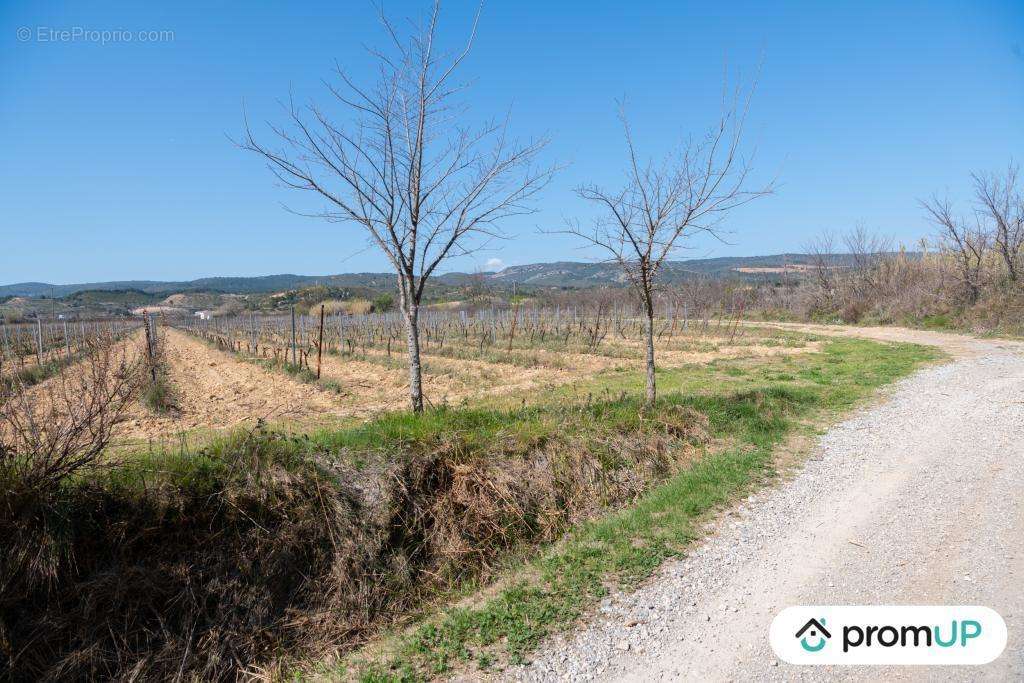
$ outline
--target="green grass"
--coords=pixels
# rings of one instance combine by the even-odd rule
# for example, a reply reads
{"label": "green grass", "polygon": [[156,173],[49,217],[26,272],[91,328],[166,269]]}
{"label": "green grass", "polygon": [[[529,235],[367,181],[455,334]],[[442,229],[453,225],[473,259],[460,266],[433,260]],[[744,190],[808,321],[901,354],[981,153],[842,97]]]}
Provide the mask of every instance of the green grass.
{"label": "green grass", "polygon": [[167,414],[176,410],[177,406],[172,385],[164,372],[160,371],[156,376],[155,380],[148,381],[142,392],[142,402],[150,410],[158,414]]}
{"label": "green grass", "polygon": [[923,316],[920,320],[920,326],[928,330],[950,331],[956,329],[952,315],[947,314],[935,314]]}
{"label": "green grass", "polygon": [[[878,387],[906,375],[938,354],[924,347],[905,344],[885,345],[864,340],[836,339],[823,344],[821,353],[793,357],[740,359],[659,371],[660,407],[685,406],[706,414],[716,444],[689,468],[649,491],[632,505],[575,527],[566,537],[505,577],[504,588],[474,606],[454,608],[423,617],[419,624],[383,639],[377,646],[316,673],[330,677],[357,677],[365,681],[414,680],[447,674],[458,668],[522,662],[545,636],[572,624],[613,588],[628,588],[652,573],[667,558],[679,556],[700,533],[700,522],[707,514],[774,476],[773,450],[795,431],[809,429],[871,395]],[[425,443],[453,431],[470,444],[491,439],[510,416],[485,410],[436,413],[417,419],[395,416],[347,433],[347,438],[363,444],[387,442]],[[579,429],[621,428],[632,420],[644,420],[628,401],[596,401],[592,398],[636,391],[643,385],[638,373],[603,374],[583,387],[589,407],[580,411]],[[541,404],[521,411],[511,429],[521,436],[544,434],[545,416],[557,405],[565,405],[568,391],[563,389]]]}
{"label": "green grass", "polygon": [[[61,370],[69,364],[68,359],[63,358],[48,360],[41,364],[32,364],[16,371],[13,375],[0,377],[0,391],[7,391],[17,385],[30,387],[58,374]],[[71,363],[79,356],[73,354]]]}

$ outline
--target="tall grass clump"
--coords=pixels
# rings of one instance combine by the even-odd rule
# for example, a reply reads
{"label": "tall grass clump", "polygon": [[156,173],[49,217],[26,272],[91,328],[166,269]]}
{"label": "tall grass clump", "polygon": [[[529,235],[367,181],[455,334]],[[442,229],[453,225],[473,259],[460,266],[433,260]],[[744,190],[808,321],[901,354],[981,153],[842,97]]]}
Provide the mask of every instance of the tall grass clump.
{"label": "tall grass clump", "polygon": [[655,416],[643,416],[635,401],[619,400],[570,409],[440,410],[417,416],[396,413],[346,431],[291,437],[259,427],[221,439],[200,450],[167,452],[129,458],[115,466],[81,471],[16,510],[8,504],[0,525],[15,552],[4,561],[0,625],[7,676],[18,679],[118,677],[228,679],[298,654],[320,655],[359,644],[379,626],[396,621],[427,596],[471,577],[486,577],[510,548],[554,539],[570,524],[606,506],[624,503],[693,460],[706,435],[707,418],[687,406],[667,406]]}

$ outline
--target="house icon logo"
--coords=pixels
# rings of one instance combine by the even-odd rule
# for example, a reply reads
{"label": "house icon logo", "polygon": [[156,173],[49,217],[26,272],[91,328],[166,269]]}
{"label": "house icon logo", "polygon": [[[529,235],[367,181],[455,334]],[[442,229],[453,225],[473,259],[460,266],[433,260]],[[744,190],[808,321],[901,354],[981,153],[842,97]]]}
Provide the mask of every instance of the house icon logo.
{"label": "house icon logo", "polygon": [[806,622],[794,636],[799,639],[803,649],[808,652],[817,652],[823,649],[831,635],[824,625],[826,620],[822,616],[821,620],[813,618]]}

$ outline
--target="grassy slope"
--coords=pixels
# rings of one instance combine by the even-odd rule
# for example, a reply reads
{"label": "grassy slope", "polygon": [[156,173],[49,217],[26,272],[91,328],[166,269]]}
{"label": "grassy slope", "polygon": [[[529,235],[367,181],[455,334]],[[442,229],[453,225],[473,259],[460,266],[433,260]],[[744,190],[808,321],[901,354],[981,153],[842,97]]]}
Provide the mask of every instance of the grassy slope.
{"label": "grassy slope", "polygon": [[[659,372],[662,404],[688,406],[707,415],[715,442],[693,466],[642,496],[636,504],[574,528],[565,539],[508,576],[501,591],[469,607],[456,607],[425,617],[420,624],[384,640],[382,645],[338,665],[316,667],[313,675],[371,680],[411,680],[444,674],[460,667],[487,667],[522,661],[545,635],[570,625],[613,588],[628,588],[651,574],[664,560],[681,554],[687,544],[699,535],[699,521],[705,514],[773,476],[773,449],[798,430],[809,430],[871,395],[876,388],[903,376],[938,354],[914,345],[884,345],[868,341],[843,339],[825,342],[822,354],[768,359],[732,360]],[[589,387],[590,396],[638,390],[640,380],[634,372],[603,375]],[[568,396],[552,396],[553,403]]]}

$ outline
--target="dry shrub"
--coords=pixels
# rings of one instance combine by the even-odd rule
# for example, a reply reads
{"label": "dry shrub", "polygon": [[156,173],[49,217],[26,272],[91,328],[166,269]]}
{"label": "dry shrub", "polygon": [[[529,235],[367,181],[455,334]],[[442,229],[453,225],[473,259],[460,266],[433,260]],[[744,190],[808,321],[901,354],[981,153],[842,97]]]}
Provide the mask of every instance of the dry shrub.
{"label": "dry shrub", "polygon": [[555,538],[568,524],[604,506],[630,500],[659,479],[684,466],[706,436],[706,419],[691,410],[667,410],[660,423],[608,437],[595,445],[574,437],[555,438],[520,451],[497,444],[494,452],[471,452],[456,438],[361,469],[333,456],[288,456],[292,438],[256,430],[215,458],[209,453],[156,465],[160,473],[144,467],[112,471],[35,497],[0,514],[0,533],[15,548],[44,543],[53,549],[46,570],[4,559],[0,598],[0,648],[7,677],[18,680],[119,678],[228,680],[258,670],[275,670],[288,658],[324,656],[353,647],[382,625],[399,619],[425,595],[472,575],[484,576],[508,548]]}
{"label": "dry shrub", "polygon": [[8,490],[36,490],[56,487],[80,470],[91,466],[110,442],[115,426],[138,395],[141,379],[141,365],[126,347],[118,350],[109,344],[91,349],[76,365],[61,370],[56,377],[33,389],[18,381],[8,384],[0,395],[0,479]]}
{"label": "dry shrub", "polygon": [[339,519],[325,518],[310,478],[277,476],[274,485],[265,491],[243,484],[218,492],[172,488],[145,491],[141,496],[96,484],[77,486],[66,492],[25,502],[18,516],[3,518],[3,531],[16,547],[36,542],[39,537],[55,538],[60,549],[43,582],[24,568],[4,566],[3,593],[0,602],[2,640],[11,678],[25,680],[141,678],[163,680],[178,677],[213,679],[234,676],[250,663],[268,659],[303,635],[288,629],[292,609],[297,617],[321,600],[317,581],[306,579],[306,571],[318,580],[328,576],[335,560],[330,538],[338,533]]}
{"label": "dry shrub", "polygon": [[1006,285],[999,288],[992,288],[972,306],[960,310],[957,317],[957,324],[977,333],[993,333],[1019,335],[1024,335],[1024,287]]}
{"label": "dry shrub", "polygon": [[[334,299],[328,299],[321,302],[326,315],[344,314],[351,315],[363,315],[368,314],[374,311],[374,305],[370,300],[357,298],[348,300]],[[314,314],[319,314],[319,305],[314,305],[310,307],[310,312]]]}
{"label": "dry shrub", "polygon": [[335,299],[328,299],[321,302],[326,315],[334,315],[348,312],[346,308],[346,301]]}
{"label": "dry shrub", "polygon": [[350,315],[363,315],[371,313],[373,310],[373,304],[371,301],[363,299],[351,299],[353,300],[343,301],[341,307],[344,312]]}

